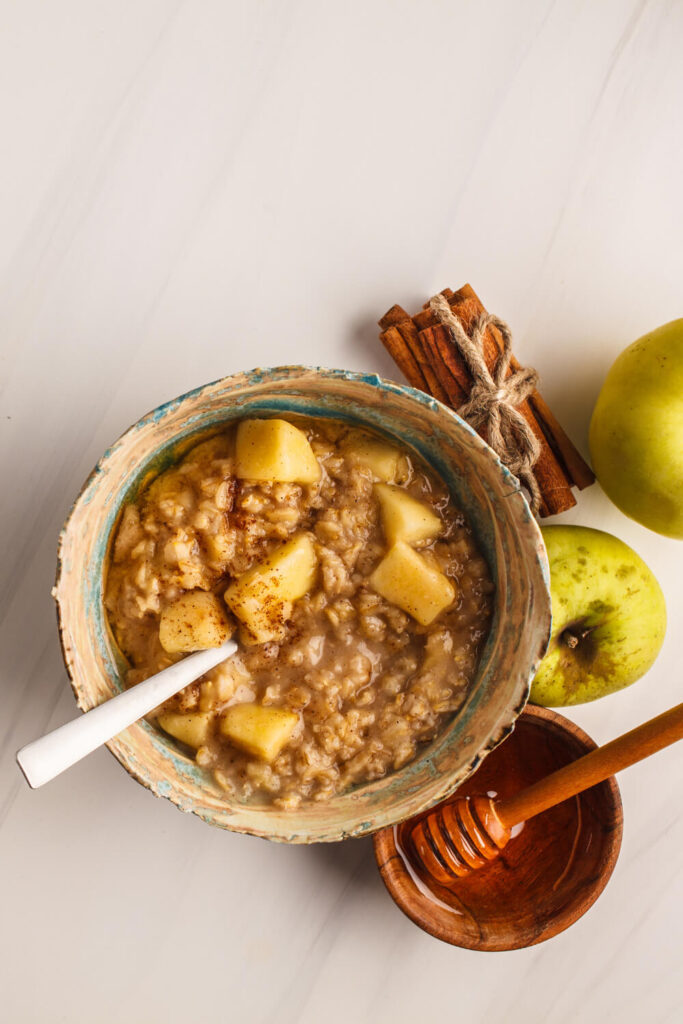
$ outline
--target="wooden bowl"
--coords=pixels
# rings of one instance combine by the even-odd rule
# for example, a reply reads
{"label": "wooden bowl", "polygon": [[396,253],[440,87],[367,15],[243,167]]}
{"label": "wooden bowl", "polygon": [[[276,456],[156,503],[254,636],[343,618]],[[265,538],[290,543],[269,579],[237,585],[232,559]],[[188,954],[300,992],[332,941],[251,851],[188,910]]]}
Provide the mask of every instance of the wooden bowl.
{"label": "wooden bowl", "polygon": [[[551,809],[525,823],[494,862],[445,888],[437,883],[428,885],[417,876],[404,855],[406,831],[415,821],[383,830],[374,836],[375,856],[384,882],[399,908],[425,931],[446,942],[471,949],[493,951],[517,949],[545,941],[573,924],[593,905],[610,878],[620,850],[623,827],[621,798],[615,777]],[[482,793],[507,797],[595,748],[596,744],[578,726],[549,709],[529,706],[518,719],[513,733],[458,790],[463,795]]]}
{"label": "wooden bowl", "polygon": [[474,686],[463,709],[437,739],[401,771],[331,799],[287,811],[234,802],[169,738],[143,720],[111,741],[109,747],[129,773],[154,792],[215,825],[286,842],[334,841],[371,832],[409,817],[446,797],[508,733],[527,698],[529,683],[546,648],[551,623],[545,548],[518,484],[484,442],[451,411],[429,396],[370,375],[288,366],[237,375],[206,386],[163,405],[130,428],[101,459],[76,502],[60,539],[58,576],[55,590],[65,662],[79,706],[86,710],[120,690],[125,666],[108,626],[103,607],[103,579],[110,540],[124,503],[201,436],[245,415],[298,413],[333,418],[371,427],[419,453],[445,479],[473,526],[497,587],[494,615]]}

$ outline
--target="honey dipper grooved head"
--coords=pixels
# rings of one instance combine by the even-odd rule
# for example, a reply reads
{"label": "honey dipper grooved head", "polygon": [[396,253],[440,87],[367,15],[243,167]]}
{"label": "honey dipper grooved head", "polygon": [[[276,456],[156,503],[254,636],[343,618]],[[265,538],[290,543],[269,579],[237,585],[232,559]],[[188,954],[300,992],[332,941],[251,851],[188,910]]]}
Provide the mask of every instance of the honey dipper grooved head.
{"label": "honey dipper grooved head", "polygon": [[501,821],[496,812],[494,801],[486,796],[470,797],[459,797],[436,808],[414,826],[410,834],[410,843],[414,866],[420,873],[446,885],[493,860],[510,839],[510,830]]}

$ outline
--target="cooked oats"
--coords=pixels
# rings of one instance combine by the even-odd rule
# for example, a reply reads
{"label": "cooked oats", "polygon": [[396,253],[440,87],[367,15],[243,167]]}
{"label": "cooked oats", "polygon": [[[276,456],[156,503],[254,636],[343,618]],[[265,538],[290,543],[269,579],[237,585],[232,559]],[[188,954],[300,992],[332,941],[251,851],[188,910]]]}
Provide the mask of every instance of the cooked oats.
{"label": "cooked oats", "polygon": [[[337,421],[287,417],[304,434],[320,469],[320,478],[312,482],[243,479],[238,474],[234,426],[196,445],[178,463],[162,473],[123,511],[112,546],[106,589],[106,607],[117,641],[130,663],[127,684],[134,684],[183,657],[163,649],[159,636],[160,618],[184,593],[200,591],[213,595],[228,629],[239,628],[240,651],[166,703],[159,711],[206,716],[206,734],[194,753],[197,761],[231,797],[294,809],[303,800],[325,800],[339,792],[401,768],[442,729],[462,705],[473,681],[492,612],[492,581],[471,530],[438,476],[411,453],[391,447],[372,433],[353,430]],[[426,519],[438,517],[439,536],[409,541],[429,570],[446,577],[456,598],[425,625],[418,622],[408,599],[395,602],[377,592],[369,579],[387,552],[376,480],[393,480],[393,487],[424,504]],[[278,601],[279,621],[271,639],[256,643],[248,622],[237,622],[223,599],[229,586],[295,538],[309,537],[316,568],[305,593],[292,602]],[[279,711],[289,737],[266,757],[228,740],[220,728],[227,709],[240,704]],[[361,457],[367,446],[384,454],[384,462]]]}

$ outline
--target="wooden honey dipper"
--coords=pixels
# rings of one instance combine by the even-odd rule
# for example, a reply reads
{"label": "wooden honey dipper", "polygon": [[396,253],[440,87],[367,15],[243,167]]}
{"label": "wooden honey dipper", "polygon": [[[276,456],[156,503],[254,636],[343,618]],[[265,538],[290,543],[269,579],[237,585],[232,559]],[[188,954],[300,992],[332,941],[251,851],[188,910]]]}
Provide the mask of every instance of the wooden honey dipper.
{"label": "wooden honey dipper", "polygon": [[513,827],[607,779],[618,772],[683,738],[683,703],[565,766],[518,793],[499,801],[486,796],[458,797],[440,805],[417,822],[409,832],[409,850],[414,867],[421,873],[442,884],[447,885],[494,860],[510,840]]}

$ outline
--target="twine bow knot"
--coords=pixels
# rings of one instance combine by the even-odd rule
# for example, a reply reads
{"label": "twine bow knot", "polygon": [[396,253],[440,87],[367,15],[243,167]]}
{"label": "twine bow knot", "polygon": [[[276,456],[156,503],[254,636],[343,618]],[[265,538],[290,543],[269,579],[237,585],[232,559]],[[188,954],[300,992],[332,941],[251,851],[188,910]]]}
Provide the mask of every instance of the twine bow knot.
{"label": "twine bow knot", "polygon": [[[476,429],[485,424],[488,442],[509,470],[517,476],[529,493],[532,512],[537,513],[540,503],[540,490],[532,470],[540,454],[541,444],[517,408],[538,386],[538,374],[533,368],[522,368],[507,376],[512,355],[512,334],[507,324],[494,315],[485,313],[476,318],[469,336],[455,316],[444,296],[439,294],[430,299],[430,307],[441,323],[448,327],[452,338],[463,357],[474,381],[468,401],[455,411]],[[503,340],[503,349],[491,371],[487,368],[483,352],[483,336],[489,325],[497,328]]]}

